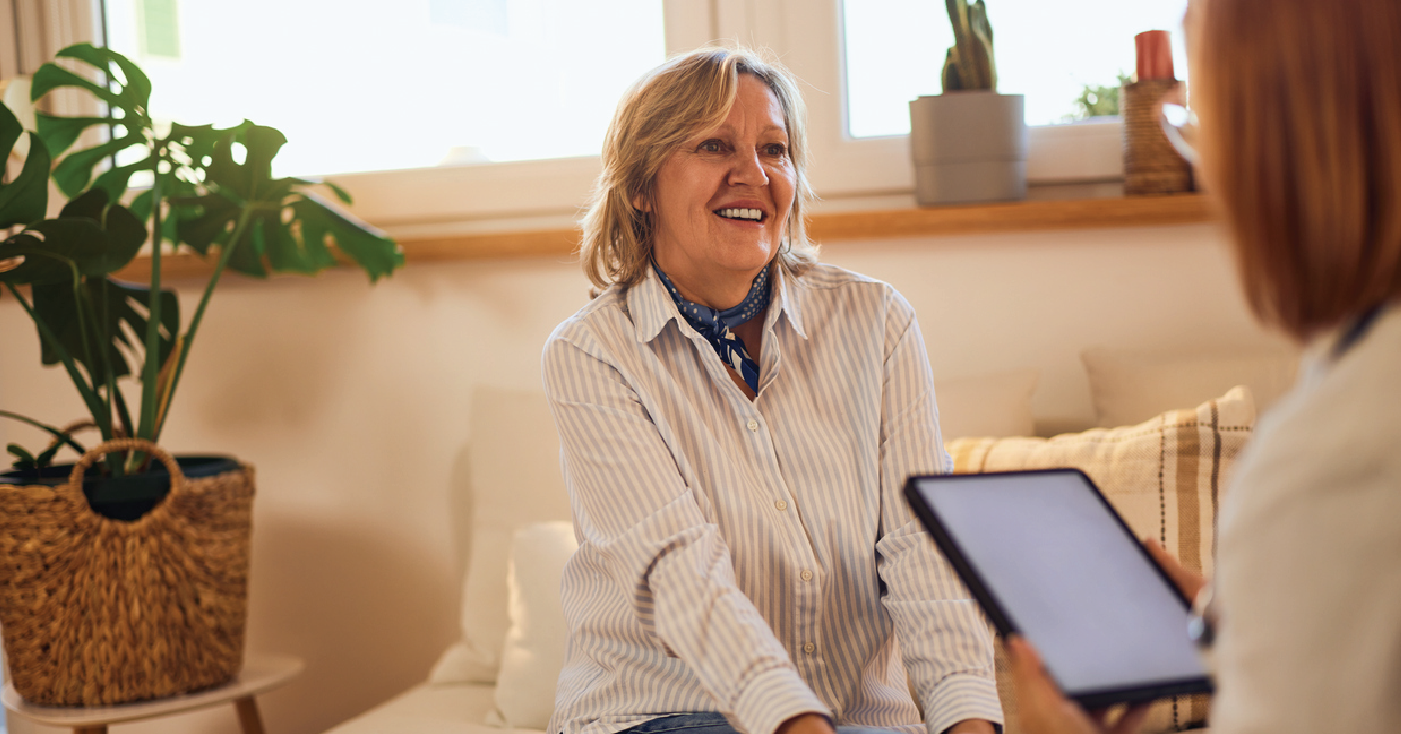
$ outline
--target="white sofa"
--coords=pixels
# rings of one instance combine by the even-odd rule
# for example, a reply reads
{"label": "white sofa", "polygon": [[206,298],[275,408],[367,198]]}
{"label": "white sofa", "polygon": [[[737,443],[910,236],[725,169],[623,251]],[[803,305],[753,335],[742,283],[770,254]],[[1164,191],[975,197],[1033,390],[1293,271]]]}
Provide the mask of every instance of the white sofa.
{"label": "white sofa", "polygon": [[[945,439],[958,471],[1076,465],[1091,475],[1141,535],[1159,537],[1190,564],[1210,571],[1215,503],[1236,454],[1249,437],[1257,404],[1269,404],[1291,384],[1298,355],[1288,352],[1197,355],[1173,355],[1095,351],[1083,355],[1100,427],[1038,438],[1030,407],[1038,376],[1032,369],[935,383]],[[327,734],[500,734],[543,729],[552,710],[555,678],[561,662],[564,630],[557,595],[561,567],[574,546],[566,494],[558,471],[558,443],[543,393],[481,389],[473,395],[469,457],[472,495],[459,506],[469,517],[462,530],[469,534],[461,613],[462,639],[444,652],[427,681],[330,730]],[[1150,729],[1167,732],[1202,720],[1206,703],[1186,698],[1159,703]],[[1010,732],[1015,732],[1015,702],[1002,685]]]}

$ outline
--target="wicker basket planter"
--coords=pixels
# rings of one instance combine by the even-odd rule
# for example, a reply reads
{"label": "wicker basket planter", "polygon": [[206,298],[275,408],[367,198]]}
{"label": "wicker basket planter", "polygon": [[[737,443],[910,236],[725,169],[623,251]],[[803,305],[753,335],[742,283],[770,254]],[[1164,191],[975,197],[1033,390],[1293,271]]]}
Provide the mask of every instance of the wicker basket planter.
{"label": "wicker basket planter", "polygon": [[[96,447],[74,465],[67,484],[8,484],[0,477],[0,620],[11,679],[19,695],[31,703],[56,706],[101,706],[170,696],[217,686],[234,678],[243,663],[254,474],[252,466],[231,462],[209,475],[186,479],[176,459],[148,442],[119,438]],[[105,453],[130,449],[149,452],[169,469],[169,494],[136,520],[115,520],[92,511],[83,490],[85,472]]]}

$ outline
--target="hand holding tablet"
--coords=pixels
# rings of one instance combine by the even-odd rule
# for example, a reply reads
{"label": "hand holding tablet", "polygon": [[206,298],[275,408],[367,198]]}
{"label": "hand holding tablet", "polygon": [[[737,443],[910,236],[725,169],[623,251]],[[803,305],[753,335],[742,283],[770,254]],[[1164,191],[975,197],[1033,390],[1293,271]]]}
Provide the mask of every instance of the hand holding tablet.
{"label": "hand holding tablet", "polygon": [[904,490],[910,504],[1002,636],[1023,635],[1039,652],[1047,672],[1067,696],[1089,709],[1212,690],[1210,679],[1186,630],[1192,612],[1186,598],[1083,472],[1059,469],[963,475],[912,476]]}

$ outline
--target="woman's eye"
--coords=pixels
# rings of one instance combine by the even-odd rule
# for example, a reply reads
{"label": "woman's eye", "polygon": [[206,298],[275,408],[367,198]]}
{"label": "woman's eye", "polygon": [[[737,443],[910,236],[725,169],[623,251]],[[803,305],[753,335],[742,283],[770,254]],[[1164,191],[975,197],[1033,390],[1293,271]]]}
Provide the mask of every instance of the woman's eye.
{"label": "woman's eye", "polygon": [[772,143],[763,147],[763,151],[768,155],[778,157],[782,157],[787,155],[787,146],[781,143]]}
{"label": "woman's eye", "polygon": [[698,145],[698,150],[704,152],[717,153],[723,151],[723,144],[717,140],[708,140]]}

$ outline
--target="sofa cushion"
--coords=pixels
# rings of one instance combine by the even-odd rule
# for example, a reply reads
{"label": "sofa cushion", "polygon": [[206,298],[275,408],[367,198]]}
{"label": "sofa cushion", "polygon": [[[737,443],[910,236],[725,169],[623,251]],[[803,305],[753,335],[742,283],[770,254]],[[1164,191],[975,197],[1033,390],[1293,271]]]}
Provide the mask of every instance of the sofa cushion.
{"label": "sofa cushion", "polygon": [[513,541],[507,581],[509,627],[505,637],[495,696],[496,709],[487,722],[513,728],[545,729],[553,712],[557,680],[564,661],[567,631],[560,595],[561,580],[565,564],[578,547],[571,521],[556,521],[528,525],[517,530]]}
{"label": "sofa cushion", "polygon": [[1257,412],[1264,412],[1294,383],[1300,355],[1297,349],[1265,349],[1224,353],[1202,352],[1173,352],[1095,348],[1082,352],[1081,360],[1086,369],[1098,427],[1133,425],[1170,409],[1192,406],[1219,395],[1236,385],[1244,385],[1250,390]]}
{"label": "sofa cushion", "polygon": [[481,388],[473,392],[468,451],[468,554],[463,585],[461,615],[462,639],[443,654],[428,678],[433,683],[494,682],[508,626],[507,599],[507,563],[515,530],[532,523],[571,519],[567,494],[560,470],[557,432],[543,392]]}
{"label": "sofa cushion", "polygon": [[[1081,469],[1092,479],[1139,537],[1157,539],[1188,568],[1210,574],[1214,549],[1215,512],[1236,459],[1251,434],[1256,414],[1249,389],[1239,385],[1220,398],[1206,401],[1193,410],[1170,410],[1137,425],[1040,438],[960,439],[947,443],[957,473],[1067,467]],[[1174,730],[1205,719],[1208,703],[1203,695],[1163,700],[1154,705],[1143,731],[1156,732]],[[1008,720],[1007,733],[1016,732],[1016,703],[999,643],[997,661],[998,688]]]}

